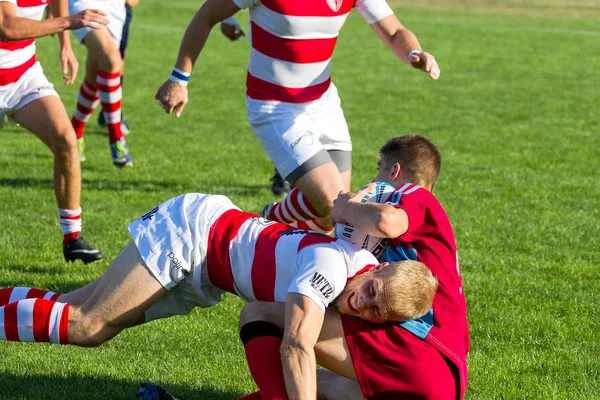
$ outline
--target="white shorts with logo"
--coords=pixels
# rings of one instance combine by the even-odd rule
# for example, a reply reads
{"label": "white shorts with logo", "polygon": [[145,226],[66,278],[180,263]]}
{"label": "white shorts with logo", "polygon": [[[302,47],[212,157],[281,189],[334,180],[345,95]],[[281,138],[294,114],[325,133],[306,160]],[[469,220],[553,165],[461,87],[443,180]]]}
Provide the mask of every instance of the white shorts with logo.
{"label": "white shorts with logo", "polygon": [[0,127],[4,126],[5,122],[5,116],[11,117],[10,115],[30,103],[40,98],[51,95],[59,97],[53,85],[48,81],[39,62],[37,62],[21,76],[18,81],[8,86],[3,90],[0,87]]}
{"label": "white shorts with logo", "polygon": [[352,151],[351,139],[336,87],[332,83],[327,92],[319,99],[309,103],[300,103],[274,102],[257,100],[247,97],[248,120],[254,132],[261,142],[267,154],[282,176],[286,177],[320,151],[327,150]]}
{"label": "white shorts with logo", "polygon": [[[108,25],[106,27],[112,36],[117,48],[119,48],[122,35],[123,27],[125,23],[126,15],[125,0],[69,0],[69,14],[74,14],[87,9],[94,9],[99,10],[107,14],[109,21]],[[73,32],[80,43],[83,43],[84,38],[93,30],[90,28],[87,27],[75,30]]]}
{"label": "white shorts with logo", "polygon": [[206,263],[206,256],[209,232],[212,225],[226,210],[238,209],[226,196],[190,193],[169,200],[148,212],[128,226],[128,230],[143,260],[153,275],[168,292],[145,312],[146,321],[189,313],[194,307],[210,307],[220,302],[224,292],[212,285],[208,278]]}

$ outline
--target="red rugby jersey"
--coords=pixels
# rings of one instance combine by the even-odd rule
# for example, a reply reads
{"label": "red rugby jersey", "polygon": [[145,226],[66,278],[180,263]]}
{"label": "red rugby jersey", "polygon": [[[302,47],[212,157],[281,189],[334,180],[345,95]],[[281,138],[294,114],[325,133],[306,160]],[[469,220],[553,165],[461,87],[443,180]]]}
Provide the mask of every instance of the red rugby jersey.
{"label": "red rugby jersey", "polygon": [[407,212],[409,223],[408,231],[401,236],[390,241],[382,257],[382,261],[394,262],[404,259],[416,259],[424,263],[439,280],[439,285],[432,308],[433,315],[428,315],[418,320],[405,322],[400,325],[432,345],[456,366],[460,374],[460,398],[464,397],[468,376],[466,357],[470,347],[470,342],[466,312],[466,305],[454,234],[449,220],[441,205],[432,193],[414,184],[407,184],[395,190],[387,202]]}

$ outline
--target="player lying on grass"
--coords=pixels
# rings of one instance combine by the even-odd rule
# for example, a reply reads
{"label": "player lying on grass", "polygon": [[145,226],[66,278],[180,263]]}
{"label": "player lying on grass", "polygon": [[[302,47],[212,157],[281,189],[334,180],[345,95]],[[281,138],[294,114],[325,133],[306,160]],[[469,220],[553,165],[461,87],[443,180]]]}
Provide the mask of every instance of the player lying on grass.
{"label": "player lying on grass", "polygon": [[[327,309],[319,338],[314,348],[317,363],[340,375],[329,374],[327,382],[319,381],[319,392],[330,400],[363,398],[374,399],[418,399],[453,400],[463,398],[467,382],[466,355],[470,347],[465,300],[453,231],[446,213],[431,191],[439,175],[441,160],[439,149],[429,138],[417,135],[405,135],[389,140],[380,150],[381,156],[375,181],[388,183],[397,188],[385,204],[360,202],[368,188],[356,193],[341,193],[335,201],[331,216],[335,222],[347,223],[364,233],[390,239],[380,260],[390,262],[409,259],[422,261],[440,281],[431,311],[419,318],[401,323],[375,324],[346,315],[332,308]],[[255,302],[244,307],[240,319],[240,336],[243,341],[250,370],[260,391],[247,396],[243,400],[280,399],[315,399],[314,374],[309,382],[302,381],[307,375],[296,360],[302,356],[299,349],[290,346],[288,329],[300,329],[288,323],[289,304]],[[295,392],[288,390],[293,386],[305,389]]]}
{"label": "player lying on grass", "polygon": [[382,265],[368,252],[341,240],[267,221],[256,215],[240,211],[227,197],[217,195],[187,194],[170,200],[153,209],[128,226],[133,240],[115,259],[103,276],[84,287],[63,296],[37,289],[16,288],[0,290],[0,339],[27,342],[49,342],[90,347],[102,344],[126,328],[156,319],[189,312],[196,307],[210,307],[220,302],[224,292],[230,292],[247,301],[285,301],[288,309],[286,328],[289,342],[303,351],[302,370],[313,375],[316,367],[312,348],[319,334],[327,305],[336,305],[341,313],[375,322],[408,320],[422,315],[430,308],[438,281],[423,264],[413,261]]}

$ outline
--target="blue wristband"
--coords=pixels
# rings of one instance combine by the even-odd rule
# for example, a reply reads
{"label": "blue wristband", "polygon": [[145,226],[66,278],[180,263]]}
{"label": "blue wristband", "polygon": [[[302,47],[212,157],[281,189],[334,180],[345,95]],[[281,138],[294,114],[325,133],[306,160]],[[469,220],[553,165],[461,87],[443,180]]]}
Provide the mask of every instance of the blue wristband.
{"label": "blue wristband", "polygon": [[418,55],[422,53],[423,52],[418,50],[414,50],[412,51],[408,54],[408,58],[410,62],[410,60],[411,56],[416,55]]}
{"label": "blue wristband", "polygon": [[180,70],[176,68],[174,68],[170,76],[169,80],[170,80],[175,83],[179,84],[183,86],[187,86],[189,81],[190,75],[191,74]]}

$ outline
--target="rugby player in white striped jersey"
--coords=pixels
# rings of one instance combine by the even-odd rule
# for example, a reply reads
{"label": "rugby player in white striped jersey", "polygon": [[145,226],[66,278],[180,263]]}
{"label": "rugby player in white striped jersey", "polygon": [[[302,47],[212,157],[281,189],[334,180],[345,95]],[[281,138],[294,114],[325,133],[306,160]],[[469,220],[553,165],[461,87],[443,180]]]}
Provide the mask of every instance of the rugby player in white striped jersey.
{"label": "rugby player in white striped jersey", "polygon": [[266,207],[262,215],[270,219],[285,223],[300,222],[302,226],[324,233],[331,232],[332,226],[329,216],[334,200],[339,192],[350,188],[352,143],[336,87],[331,81],[331,58],[340,31],[351,9],[356,8],[379,37],[400,60],[425,73],[433,80],[439,79],[440,70],[433,56],[423,51],[415,35],[403,26],[384,0],[208,0],[199,10],[189,25],[181,43],[179,54],[170,78],[159,88],[156,97],[166,112],[181,116],[188,101],[187,85],[194,65],[214,25],[244,8],[250,8],[250,33],[252,49],[247,77],[247,98],[248,120],[266,152],[283,178],[295,187],[284,201]]}
{"label": "rugby player in white striped jersey", "polygon": [[291,388],[316,393],[316,366],[313,348],[319,336],[327,305],[337,306],[340,312],[374,322],[403,321],[423,315],[431,307],[438,281],[421,262],[407,261],[391,264],[380,264],[372,254],[349,243],[316,233],[300,230],[241,211],[224,195],[187,194],[172,199],[149,211],[128,227],[133,240],[125,248],[101,277],[84,287],[66,295],[24,288],[0,289],[0,340],[70,344],[89,347],[97,346],[112,338],[126,328],[156,319],[188,313],[196,307],[211,307],[220,302],[226,291],[248,301],[286,302],[288,308],[283,343],[302,350],[303,357],[296,359],[307,375],[302,388]]}
{"label": "rugby player in white striped jersey", "polygon": [[3,126],[5,117],[19,124],[37,136],[54,154],[54,186],[63,238],[63,254],[67,261],[81,260],[87,263],[103,259],[103,254],[85,241],[80,234],[82,228],[80,203],[81,191],[81,173],[75,136],[64,107],[53,86],[46,78],[40,64],[36,59],[36,48],[34,39],[58,33],[61,47],[60,54],[63,76],[66,84],[72,84],[75,80],[78,69],[78,63],[72,51],[69,30],[87,27],[98,29],[108,22],[104,13],[94,10],[84,10],[69,17],[67,0],[50,0],[50,9],[55,18],[42,20],[44,12],[48,5],[48,0],[0,0],[0,126]]}

